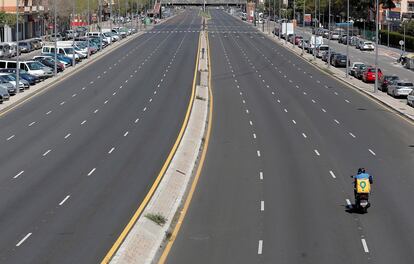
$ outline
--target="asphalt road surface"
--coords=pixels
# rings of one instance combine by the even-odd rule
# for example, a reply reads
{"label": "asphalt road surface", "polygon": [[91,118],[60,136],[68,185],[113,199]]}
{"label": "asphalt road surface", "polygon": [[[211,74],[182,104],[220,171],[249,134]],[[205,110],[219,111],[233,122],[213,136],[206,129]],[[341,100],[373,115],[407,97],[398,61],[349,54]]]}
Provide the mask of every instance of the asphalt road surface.
{"label": "asphalt road surface", "polygon": [[102,58],[88,67],[0,118],[0,189],[0,234],[0,263],[97,263],[101,261],[145,196],[162,166],[180,130],[190,98],[201,19],[198,15],[198,10],[189,10],[171,19]]}
{"label": "asphalt road surface", "polygon": [[[359,93],[322,73],[282,47],[254,32],[252,28],[221,10],[211,10],[212,19],[208,23],[210,44],[212,59],[212,86],[215,104],[210,144],[202,174],[187,215],[167,260],[168,263],[250,263],[410,263],[414,257],[414,214],[412,210],[414,195],[414,130],[413,125]],[[353,195],[351,175],[355,174],[358,167],[364,167],[375,177],[371,198],[372,206],[366,215],[352,211]]]}

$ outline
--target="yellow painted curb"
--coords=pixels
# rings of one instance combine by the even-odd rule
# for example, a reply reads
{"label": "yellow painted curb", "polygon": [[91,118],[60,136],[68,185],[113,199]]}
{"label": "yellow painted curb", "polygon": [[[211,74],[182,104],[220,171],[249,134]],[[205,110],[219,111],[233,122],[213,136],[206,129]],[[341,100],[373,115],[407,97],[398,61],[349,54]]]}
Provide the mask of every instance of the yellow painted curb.
{"label": "yellow painted curb", "polygon": [[206,154],[208,149],[211,131],[212,126],[213,104],[213,95],[211,85],[211,65],[210,48],[209,43],[208,34],[206,34],[207,40],[207,47],[209,63],[209,92],[210,100],[208,125],[206,138],[205,143],[198,168],[197,169],[196,174],[190,189],[182,210],[177,223],[174,229],[170,239],[167,243],[163,252],[159,260],[158,264],[164,264],[166,261],[169,253],[174,243],[185,217],[191,203],[191,201],[198,183],[205,160]]}
{"label": "yellow painted curb", "polygon": [[156,190],[164,175],[175,153],[182,138],[188,123],[193,103],[194,102],[196,85],[198,64],[199,60],[200,46],[201,39],[199,34],[197,53],[193,80],[191,96],[183,123],[179,133],[175,142],[157,177],[151,187],[144,199],[139,206],[128,223],[123,230],[115,242],[109,250],[104,258],[101,262],[103,264],[109,263],[112,258],[121,245],[132,228],[145,208]]}

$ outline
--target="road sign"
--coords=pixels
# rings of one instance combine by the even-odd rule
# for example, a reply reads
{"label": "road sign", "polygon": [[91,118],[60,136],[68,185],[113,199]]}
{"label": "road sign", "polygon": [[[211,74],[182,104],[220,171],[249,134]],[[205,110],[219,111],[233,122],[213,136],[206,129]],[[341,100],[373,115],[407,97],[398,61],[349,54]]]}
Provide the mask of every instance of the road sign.
{"label": "road sign", "polygon": [[399,43],[399,45],[403,46],[405,44],[404,41],[405,40],[400,40]]}

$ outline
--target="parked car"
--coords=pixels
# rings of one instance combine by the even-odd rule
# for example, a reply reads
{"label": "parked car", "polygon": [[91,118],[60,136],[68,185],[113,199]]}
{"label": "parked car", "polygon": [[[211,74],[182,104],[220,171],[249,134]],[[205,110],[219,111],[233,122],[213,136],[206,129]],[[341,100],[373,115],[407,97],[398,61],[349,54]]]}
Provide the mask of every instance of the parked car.
{"label": "parked car", "polygon": [[316,53],[316,57],[318,58],[322,58],[322,56],[324,52],[328,52],[329,50],[329,46],[324,44],[320,45],[313,51]]}
{"label": "parked car", "polygon": [[395,75],[383,75],[379,80],[379,84],[378,89],[384,92],[387,92],[389,83],[399,79],[399,77]]}
{"label": "parked car", "polygon": [[66,39],[73,39],[74,37],[78,37],[79,35],[79,33],[73,30],[67,30],[65,31]]}
{"label": "parked car", "polygon": [[368,41],[365,41],[361,43],[359,47],[359,48],[361,51],[368,50],[372,51],[376,48],[374,48],[374,44],[373,43]]}
{"label": "parked car", "polygon": [[407,104],[413,107],[414,107],[414,88],[409,94],[407,97]]}
{"label": "parked car", "polygon": [[[37,77],[28,73],[24,70],[21,70],[20,68],[19,73],[20,78],[26,80],[30,85],[34,85],[39,82],[40,82],[40,79]],[[16,73],[16,69],[14,68],[9,68],[5,69],[0,69],[0,73]]]}
{"label": "parked car", "polygon": [[332,40],[338,40],[340,36],[339,32],[335,31],[333,31],[330,33],[331,39]]}
{"label": "parked car", "polygon": [[4,86],[0,84],[0,95],[3,99],[4,100],[9,100],[10,96],[10,95],[7,88]]}
{"label": "parked car", "polygon": [[[24,89],[29,89],[30,87],[30,83],[23,78],[19,78],[19,83],[22,83],[24,87]],[[14,78],[15,83],[17,81],[17,77],[15,73],[10,73],[9,77],[10,76],[13,80]]]}
{"label": "parked car", "polygon": [[52,33],[49,37],[49,41],[53,41],[52,42],[56,40],[57,41],[62,41],[64,37],[63,38],[62,34],[58,33],[54,34],[56,33]]}
{"label": "parked car", "polygon": [[[65,65],[65,67],[72,65],[72,59],[68,57],[63,55],[63,54],[58,53],[57,55],[56,53],[56,57],[58,60],[59,61]],[[55,54],[53,53],[41,53],[43,54],[39,56],[50,57],[54,58],[55,57]]]}
{"label": "parked car", "polygon": [[[375,82],[376,76],[376,71],[374,67],[367,67],[363,72],[362,77],[362,81],[367,83],[370,82]],[[382,73],[380,69],[378,67],[378,78],[379,80],[382,76]]]}
{"label": "parked car", "polygon": [[[346,67],[347,65],[347,59],[346,55],[340,54],[336,54],[332,57],[331,61],[331,65],[333,65],[335,67]],[[348,59],[348,63],[349,65],[349,61]]]}
{"label": "parked car", "polygon": [[32,51],[32,47],[30,43],[25,41],[21,41],[20,43],[19,41],[19,46],[20,52],[24,53],[28,53]]}
{"label": "parked car", "polygon": [[368,66],[364,64],[360,65],[357,65],[356,69],[355,70],[355,77],[358,79],[362,79],[363,73]]}
{"label": "parked car", "polygon": [[[48,67],[52,69],[54,69],[55,61],[50,57],[34,57],[33,60],[36,61],[37,61]],[[62,63],[58,62],[56,63],[57,71],[58,72],[63,72],[64,68],[64,65]]]}
{"label": "parked car", "polygon": [[17,90],[16,89],[13,84],[9,83],[6,79],[0,78],[0,85],[1,85],[6,88],[10,96],[11,94],[11,96],[15,95]]}
{"label": "parked car", "polygon": [[[17,89],[16,84],[16,80],[15,78],[10,75],[12,74],[6,73],[0,73],[0,78],[4,80],[13,85],[13,87]],[[19,89],[20,91],[24,91],[25,88],[23,83],[19,80]]]}
{"label": "parked car", "polygon": [[[330,51],[326,52],[323,53],[321,58],[323,62],[324,61],[327,62],[331,60],[327,57],[329,57],[329,52]],[[330,52],[331,57],[335,54],[337,53],[333,51]]]}
{"label": "parked car", "polygon": [[396,81],[392,81],[388,86],[387,92],[388,94],[393,96],[394,97],[408,97],[409,94],[413,91],[414,85],[412,82],[403,80],[394,80]]}
{"label": "parked car", "polygon": [[350,75],[356,77],[356,70],[359,64],[360,65],[364,65],[364,63],[360,62],[354,62],[350,68]]}
{"label": "parked car", "polygon": [[41,49],[42,47],[42,45],[40,41],[36,39],[32,39],[31,41],[30,39],[30,44],[31,44],[34,50]]}

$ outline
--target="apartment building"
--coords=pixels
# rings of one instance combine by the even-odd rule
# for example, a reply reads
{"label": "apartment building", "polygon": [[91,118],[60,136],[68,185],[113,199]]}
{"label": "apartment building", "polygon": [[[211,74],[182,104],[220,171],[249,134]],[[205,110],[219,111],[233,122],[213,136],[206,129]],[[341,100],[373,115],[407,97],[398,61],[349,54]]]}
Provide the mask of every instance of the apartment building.
{"label": "apartment building", "polygon": [[[45,34],[46,29],[47,30],[48,4],[48,0],[18,0],[18,7],[16,7],[16,0],[0,0],[0,11],[5,12],[11,14],[16,14],[17,10],[23,22],[19,24],[19,39],[21,40],[35,37],[39,37]],[[16,41],[15,25],[6,25],[0,28],[0,39],[3,43],[3,41]]]}

